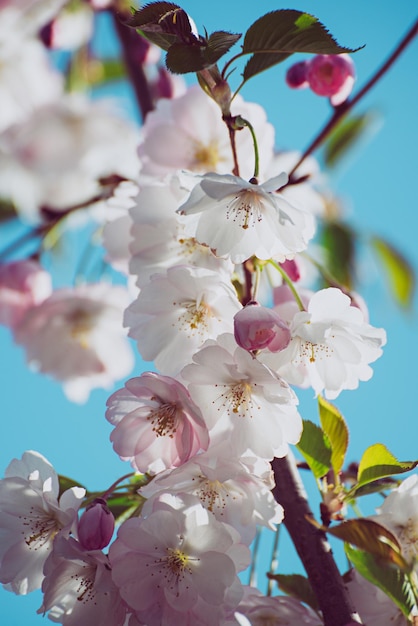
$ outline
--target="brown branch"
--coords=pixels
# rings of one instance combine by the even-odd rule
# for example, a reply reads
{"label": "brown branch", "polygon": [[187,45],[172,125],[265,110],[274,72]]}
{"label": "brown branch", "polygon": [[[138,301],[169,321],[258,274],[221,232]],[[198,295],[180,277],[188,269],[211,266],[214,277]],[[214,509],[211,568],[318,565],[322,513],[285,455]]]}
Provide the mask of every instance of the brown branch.
{"label": "brown branch", "polygon": [[289,456],[284,458],[275,458],[272,463],[276,484],[273,494],[277,501],[283,506],[285,515],[284,522],[306,571],[313,590],[317,598],[319,606],[322,612],[325,626],[344,626],[355,625],[363,623],[353,607],[336,564],[325,533],[313,526],[306,518],[313,518],[296,465],[293,459]]}
{"label": "brown branch", "polygon": [[144,52],[144,46],[141,46],[141,36],[132,28],[125,25],[123,21],[124,16],[112,11],[112,14],[115,30],[121,45],[123,54],[123,58],[134,90],[137,103],[142,117],[143,122],[147,115],[154,107],[149,85],[143,66]]}
{"label": "brown branch", "polygon": [[321,145],[328,136],[340,119],[348,113],[371,89],[386,73],[401,54],[418,33],[418,19],[409,30],[392,53],[383,64],[352,99],[347,101],[335,108],[332,117],[315,138],[304,152],[299,160],[293,168],[289,175],[290,180],[304,160]]}

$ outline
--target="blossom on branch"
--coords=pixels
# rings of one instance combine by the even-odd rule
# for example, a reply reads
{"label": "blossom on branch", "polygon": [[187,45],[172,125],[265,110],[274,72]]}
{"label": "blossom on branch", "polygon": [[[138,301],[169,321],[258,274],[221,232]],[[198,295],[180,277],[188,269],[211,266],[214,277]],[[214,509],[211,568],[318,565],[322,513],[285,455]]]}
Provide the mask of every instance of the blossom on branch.
{"label": "blossom on branch", "polygon": [[281,262],[306,248],[309,240],[314,235],[315,223],[312,215],[291,205],[276,191],[288,182],[287,175],[283,173],[261,184],[245,180],[229,174],[221,175],[209,173],[202,176],[199,183],[194,187],[188,200],[179,208],[179,213],[188,215],[198,213],[200,217],[196,232],[196,240],[210,247],[217,256],[226,256],[236,263],[240,263],[254,255],[263,260],[273,258]]}
{"label": "blossom on branch", "polygon": [[296,396],[287,383],[237,345],[232,334],[221,334],[216,341],[209,339],[193,357],[193,363],[185,367],[181,373],[182,377],[190,383],[188,387],[192,397],[201,409],[210,428],[211,441],[217,443],[228,438],[231,452],[240,455],[249,449],[256,455],[269,460],[275,456],[280,457],[287,454],[289,443],[298,443],[301,434],[302,422],[296,407],[298,402]]}
{"label": "blossom on branch", "polygon": [[17,594],[26,594],[40,587],[43,579],[43,566],[51,550],[54,539],[61,531],[68,534],[76,522],[77,512],[85,493],[84,489],[77,487],[70,488],[58,498],[59,490],[58,477],[54,469],[46,459],[37,452],[27,451],[23,455],[21,460],[14,459],[6,470],[4,479],[0,481],[0,582]]}
{"label": "blossom on branch", "polygon": [[166,469],[177,467],[202,450],[206,450],[209,444],[208,431],[199,409],[193,402],[186,388],[175,379],[150,372],[146,372],[139,377],[131,379],[125,384],[125,388],[114,393],[108,400],[106,418],[116,426],[110,437],[115,451],[124,459],[129,459],[135,469],[141,472],[154,474]]}
{"label": "blossom on branch", "polygon": [[150,282],[143,287],[137,298],[127,309],[125,315],[125,323],[130,329],[128,334],[137,341],[138,349],[143,358],[148,361],[154,361],[159,370],[164,374],[175,375],[190,361],[194,353],[202,346],[206,339],[232,329],[233,316],[242,308],[233,288],[223,275],[206,269],[184,266],[176,266],[169,269],[163,274],[152,275]]}
{"label": "blossom on branch", "polygon": [[249,558],[248,548],[241,544],[235,530],[219,522],[199,503],[178,510],[162,502],[145,518],[131,518],[121,525],[117,538],[110,548],[109,555],[113,579],[119,588],[121,595],[140,621],[150,626],[181,624],[185,626],[219,626],[227,614],[235,609],[242,596],[241,586],[236,573],[247,566]]}
{"label": "blossom on branch", "polygon": [[356,389],[360,381],[368,381],[374,373],[369,365],[382,355],[382,348],[386,342],[386,335],[384,329],[376,328],[365,322],[363,313],[358,307],[352,306],[350,298],[337,288],[327,288],[313,294],[305,311],[299,311],[295,303],[288,300],[276,306],[276,310],[289,324],[291,340],[287,348],[277,353],[262,354],[260,358],[291,384],[303,387],[311,386],[317,395],[324,392],[327,398],[335,399],[343,389]]}

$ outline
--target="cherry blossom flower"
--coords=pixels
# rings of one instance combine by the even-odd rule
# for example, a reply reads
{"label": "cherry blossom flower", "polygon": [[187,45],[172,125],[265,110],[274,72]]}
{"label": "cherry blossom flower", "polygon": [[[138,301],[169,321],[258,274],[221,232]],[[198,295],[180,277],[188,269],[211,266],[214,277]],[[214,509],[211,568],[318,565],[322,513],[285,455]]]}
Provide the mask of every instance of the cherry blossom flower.
{"label": "cherry blossom flower", "polygon": [[287,183],[287,175],[283,173],[260,185],[233,175],[210,174],[202,176],[200,182],[194,187],[188,200],[179,208],[179,212],[186,215],[200,213],[200,217],[196,233],[196,239],[211,248],[217,256],[227,256],[235,263],[241,263],[253,255],[265,260],[274,257],[278,262],[293,257],[295,253],[305,249],[309,240],[313,235],[315,226],[313,216],[289,204],[276,190]]}
{"label": "cherry blossom flower", "polygon": [[30,260],[22,260],[0,265],[0,323],[10,327],[12,329],[17,327],[28,309],[33,306],[40,303],[48,297],[52,291],[52,283],[50,274],[41,267],[37,262]]}
{"label": "cherry blossom flower", "polygon": [[148,626],[159,626],[163,624],[181,624],[187,626],[219,626],[228,611],[234,610],[243,595],[236,573],[248,565],[249,550],[239,542],[238,534],[233,529],[219,522],[199,503],[182,509],[176,509],[162,502],[158,507],[145,518],[131,518],[121,525],[117,538],[110,548],[109,555],[113,578],[122,596],[139,620],[143,620]]}
{"label": "cherry blossom flower", "polygon": [[163,374],[176,375],[185,364],[191,361],[191,357],[207,338],[214,337],[221,333],[232,329],[233,316],[241,307],[233,287],[221,274],[202,268],[196,268],[185,266],[177,266],[169,269],[166,273],[153,275],[149,283],[144,286],[136,299],[128,308],[125,314],[125,324],[130,328],[129,335],[137,340],[138,349],[143,358],[148,361],[154,361],[156,366]]}
{"label": "cherry blossom flower", "polygon": [[51,104],[40,107],[25,121],[6,130],[0,138],[0,158],[3,172],[0,181],[0,193],[14,203],[21,217],[34,223],[42,221],[45,208],[59,213],[75,205],[96,201],[100,196],[103,180],[107,177],[117,175],[123,178],[132,178],[136,176],[138,165],[136,150],[137,133],[129,123],[116,115],[102,103],[94,103],[80,98],[67,96]]}
{"label": "cherry blossom flower", "polygon": [[47,25],[42,29],[41,34],[42,39],[46,45],[52,49],[63,50],[74,50],[86,44],[91,38],[93,34],[94,22],[94,14],[91,8],[86,4],[80,4],[73,7],[65,8]]}
{"label": "cherry blossom flower", "polygon": [[215,341],[209,339],[193,357],[193,363],[185,367],[181,373],[182,377],[190,383],[188,387],[192,397],[201,409],[209,426],[213,444],[228,437],[231,453],[240,454],[248,449],[262,458],[270,460],[275,456],[280,457],[286,455],[289,443],[297,443],[301,435],[302,423],[296,408],[297,398],[288,385],[270,370],[237,345],[232,334],[223,334]]}
{"label": "cherry blossom flower", "polygon": [[209,444],[208,431],[199,409],[193,402],[186,388],[175,379],[150,372],[147,372],[136,378],[131,379],[125,384],[125,388],[114,393],[108,400],[106,418],[116,426],[110,437],[115,450],[122,458],[131,460],[133,467],[141,472],[154,474],[168,468],[177,467],[202,450],[206,450]]}
{"label": "cherry blossom flower", "polygon": [[131,299],[124,287],[113,287],[104,283],[81,285],[73,289],[61,289],[56,291],[39,305],[29,309],[15,332],[15,340],[25,348],[27,360],[35,370],[52,376],[63,383],[64,391],[72,401],[82,402],[87,399],[91,389],[98,387],[111,387],[115,381],[129,374],[133,365],[133,355],[126,336],[121,326],[123,311]]}
{"label": "cherry blossom flower", "polygon": [[[3,14],[6,12],[0,10],[0,99],[1,103],[0,132],[17,123],[21,123],[29,117],[37,107],[49,104],[56,100],[62,93],[63,80],[61,74],[53,69],[44,47],[39,41],[32,38],[24,39],[18,38],[12,19],[10,24]],[[4,168],[9,161],[3,153],[6,149],[3,145],[3,137],[0,141],[0,189],[2,196],[6,197],[5,191],[9,182]],[[6,34],[6,39],[2,40],[2,34]]]}
{"label": "cherry blossom flower", "polygon": [[294,598],[283,596],[267,597],[262,595],[257,589],[250,587],[244,587],[244,597],[237,609],[236,622],[241,626],[264,626],[267,624],[274,624],[286,626],[323,626],[323,623],[315,612],[309,607],[303,604]]}
{"label": "cherry blossom flower", "polygon": [[129,247],[131,240],[132,219],[129,213],[129,209],[135,206],[135,199],[138,194],[138,185],[131,181],[122,181],[116,188],[111,198],[106,201],[106,222],[103,227],[102,232],[102,243],[106,251],[106,260],[111,264],[113,268],[125,274],[129,274],[129,266],[130,254]]}
{"label": "cherry blossom flower", "polygon": [[4,479],[0,481],[0,582],[17,594],[26,594],[40,587],[43,579],[43,565],[50,552],[54,538],[60,531],[69,533],[76,520],[77,512],[85,493],[84,489],[77,487],[71,488],[64,492],[58,501],[59,488],[58,477],[54,469],[42,455],[33,451],[26,451],[20,460],[14,459],[6,470]]}
{"label": "cherry blossom flower", "polygon": [[[264,353],[259,357],[291,384],[303,387],[311,386],[317,395],[324,392],[327,398],[335,399],[343,389],[356,389],[360,381],[370,380],[373,372],[369,365],[382,355],[382,347],[386,342],[385,331],[367,324],[360,309],[352,305],[349,297],[336,288],[326,288],[312,295],[306,311],[297,311],[290,320],[291,340],[287,348],[278,353]],[[283,306],[279,305],[276,309],[284,320],[290,312],[295,309],[295,304],[285,302]]]}
{"label": "cherry blossom flower", "polygon": [[243,542],[249,545],[254,538],[257,524],[263,525],[272,529],[283,520],[283,510],[273,497],[271,491],[275,484],[271,471],[267,479],[262,479],[250,472],[248,467],[237,458],[232,458],[228,449],[218,448],[197,456],[178,468],[171,471],[167,470],[159,474],[147,485],[141,488],[139,493],[148,499],[141,512],[146,516],[153,499],[165,493],[178,494],[191,494],[197,497],[203,506],[220,521],[231,525],[238,531]]}
{"label": "cherry blossom flower", "polygon": [[355,79],[355,73],[353,61],[347,54],[334,55],[320,54],[315,56],[311,59],[296,63],[288,69],[286,76],[286,81],[289,87],[296,89],[310,87],[315,94],[329,97],[332,105],[337,106],[343,103],[351,93]]}
{"label": "cherry blossom flower", "polygon": [[180,217],[176,213],[177,207],[187,198],[187,191],[182,186],[182,182],[178,176],[171,176],[163,180],[143,183],[141,178],[140,190],[135,204],[130,211],[130,216],[132,221],[130,250],[132,257],[129,265],[131,273],[136,276],[137,285],[141,287],[149,282],[150,276],[155,273],[159,273],[175,265],[188,265],[200,267],[205,267],[214,271],[224,271],[231,276],[233,269],[233,264],[225,260],[217,258],[208,247],[200,245],[195,239],[196,221],[195,216]]}
{"label": "cherry blossom flower", "polygon": [[266,348],[271,351],[274,352],[284,349],[288,344],[290,340],[290,332],[288,327],[280,317],[274,310],[261,306],[256,302],[251,301],[240,311],[234,316],[234,336],[239,346],[249,351],[257,351]]}
{"label": "cherry blossom flower", "polygon": [[[170,100],[164,99],[158,101],[156,109],[148,115],[143,128],[142,141],[139,147],[139,155],[143,164],[141,172],[154,175],[162,175],[182,169],[203,173],[209,171],[223,173],[231,172],[234,166],[228,130],[221,117],[219,107],[197,85],[188,89],[184,95]],[[267,123],[265,111],[257,104],[244,102],[238,95],[232,103],[232,115],[240,115],[251,122],[256,134],[261,158],[261,171],[266,167],[273,153],[274,137],[273,127]],[[245,129],[235,135],[240,169],[243,176],[251,177],[254,167],[254,154],[251,133]]]}
{"label": "cherry blossom flower", "polygon": [[396,489],[393,489],[385,499],[382,506],[378,510],[378,516],[374,518],[377,521],[392,530],[399,540],[401,545],[403,554],[406,559],[412,562],[418,557],[418,475],[414,474],[405,479]]}
{"label": "cherry blossom flower", "polygon": [[45,564],[45,576],[42,586],[44,595],[43,604],[37,612],[43,614],[48,613],[48,617],[53,621],[68,626],[91,626],[95,624],[102,626],[123,626],[127,613],[127,608],[119,593],[112,579],[108,558],[99,550],[86,550],[72,537],[59,536],[55,540],[52,551]]}

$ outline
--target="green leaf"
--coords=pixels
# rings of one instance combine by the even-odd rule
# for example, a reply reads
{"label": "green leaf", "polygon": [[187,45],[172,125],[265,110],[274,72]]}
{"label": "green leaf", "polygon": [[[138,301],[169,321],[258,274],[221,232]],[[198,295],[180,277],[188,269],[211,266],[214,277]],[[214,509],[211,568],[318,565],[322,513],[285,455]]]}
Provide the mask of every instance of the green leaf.
{"label": "green leaf", "polygon": [[145,38],[167,51],[170,46],[176,43],[185,43],[197,41],[197,39],[191,30],[191,26],[186,12],[177,5],[169,2],[156,2],[146,5],[138,11],[135,11],[127,22],[127,25],[138,29]]}
{"label": "green leaf", "polygon": [[404,255],[391,244],[379,237],[375,236],[371,240],[371,244],[377,255],[385,271],[390,289],[398,304],[404,307],[408,307],[411,305],[415,289],[415,276],[413,268]]}
{"label": "green leaf", "polygon": [[329,137],[324,148],[324,162],[327,167],[334,167],[340,160],[365,134],[370,128],[376,117],[372,112],[368,112],[361,115],[355,115],[348,117],[344,117],[336,126]]}
{"label": "green leaf", "polygon": [[418,465],[418,461],[411,461],[399,462],[396,458],[383,444],[377,443],[366,449],[360,461],[358,469],[356,489],[366,484],[385,477],[407,472],[413,469]]}
{"label": "green leaf", "polygon": [[394,479],[389,477],[385,477],[366,484],[357,488],[356,484],[349,493],[348,498],[352,496],[356,498],[359,497],[376,493],[381,493],[386,491],[391,490],[399,485],[398,481]]}
{"label": "green leaf", "polygon": [[170,46],[167,53],[166,62],[167,68],[174,73],[181,74],[192,72],[197,72],[213,65],[217,62],[219,58],[225,54],[235,42],[242,36],[238,34],[227,33],[222,31],[215,31],[205,42],[197,41],[190,43],[176,43]]}
{"label": "green leaf", "polygon": [[328,271],[336,283],[348,289],[352,287],[353,281],[356,235],[352,229],[343,223],[336,221],[325,221],[322,226],[321,239],[321,243],[325,251],[325,263]]}
{"label": "green leaf", "polygon": [[407,618],[416,606],[413,587],[407,573],[391,566],[385,565],[378,558],[371,554],[355,548],[346,544],[345,549],[348,558],[360,574],[366,579],[386,593],[391,599],[401,610]]}
{"label": "green leaf", "polygon": [[317,18],[309,14],[294,10],[276,10],[268,13],[260,18],[250,27],[245,35],[243,47],[243,54],[253,54],[245,67],[243,75],[245,81],[271,66],[281,62],[293,53],[298,52],[329,54],[337,54],[345,52],[352,52],[356,50],[340,46],[324,26]]}
{"label": "green leaf", "polygon": [[317,599],[307,578],[298,574],[289,575],[279,574],[273,574],[267,573],[268,578],[276,581],[280,589],[288,595],[293,597],[310,606],[314,611],[319,609]]}
{"label": "green leaf", "polygon": [[336,526],[326,528],[326,532],[373,555],[383,562],[389,564],[396,565],[404,571],[408,571],[409,566],[401,554],[401,549],[397,538],[385,527],[370,519],[362,518],[360,519],[347,520]]}
{"label": "green leaf", "polygon": [[318,398],[319,415],[322,428],[329,440],[332,452],[331,459],[331,464],[336,476],[340,473],[343,465],[348,445],[349,435],[347,426],[343,417],[336,407],[320,396]]}
{"label": "green leaf", "polygon": [[59,484],[59,497],[67,490],[74,487],[79,487],[86,488],[78,482],[71,478],[61,475],[58,476]]}
{"label": "green leaf", "polygon": [[316,479],[323,477],[329,470],[331,466],[331,448],[328,439],[320,428],[312,422],[308,420],[303,420],[303,430],[302,435],[297,447],[307,462]]}

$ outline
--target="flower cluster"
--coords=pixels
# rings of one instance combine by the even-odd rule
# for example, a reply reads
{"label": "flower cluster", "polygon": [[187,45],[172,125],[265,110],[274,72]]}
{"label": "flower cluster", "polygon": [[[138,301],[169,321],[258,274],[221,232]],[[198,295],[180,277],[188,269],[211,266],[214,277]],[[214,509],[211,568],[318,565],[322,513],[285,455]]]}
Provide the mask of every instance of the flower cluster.
{"label": "flower cluster", "polygon": [[[66,626],[175,626],[224,626],[273,623],[322,625],[322,616],[293,598],[267,598],[242,584],[239,575],[251,562],[250,546],[260,527],[275,529],[286,513],[271,494],[276,485],[270,463],[300,441],[304,424],[298,410],[297,389],[311,387],[313,394],[333,399],[372,377],[371,364],[381,356],[386,337],[384,330],[371,325],[353,295],[333,282],[320,290],[304,281],[305,253],[313,241],[326,201],[318,182],[316,162],[274,148],[274,132],[262,108],[237,96],[228,104],[228,114],[199,87],[175,87],[161,68],[153,47],[143,41],[135,49],[136,58],[154,78],[151,91],[156,108],[147,115],[141,132],[100,104],[66,93],[57,72],[48,66],[45,48],[77,48],[90,39],[95,2],[83,3],[73,14],[64,1],[37,1],[31,21],[22,18],[31,3],[2,3],[0,21],[16,24],[22,45],[17,49],[12,37],[0,41],[17,70],[47,74],[42,90],[31,84],[23,104],[8,73],[0,69],[0,95],[5,91],[6,112],[0,123],[0,196],[12,204],[21,220],[34,224],[38,234],[54,236],[63,221],[71,228],[88,218],[98,226],[107,261],[126,281],[127,287],[100,282],[53,289],[50,274],[40,264],[41,255],[0,265],[0,322],[9,327],[16,342],[25,349],[29,366],[60,381],[69,398],[82,403],[96,386],[107,388],[132,374],[133,358],[127,335],[134,340],[139,355],[155,369],[133,377],[108,397],[106,414],[115,453],[133,468],[126,501],[118,501],[119,482],[98,496],[73,486],[61,493],[57,473],[43,456],[30,451],[10,464],[0,485],[0,582],[20,595],[41,587],[44,597],[39,612]],[[315,92],[335,100],[352,85],[354,73],[347,58],[319,56],[305,66],[306,76],[290,74],[292,86],[310,85]],[[416,552],[415,504],[408,518],[396,518],[397,503],[416,493],[416,483],[410,482],[387,499],[380,513],[393,524],[409,560]],[[194,42],[193,28],[183,11],[170,25],[170,38],[184,28]],[[169,18],[165,14],[158,24],[158,32]],[[22,64],[28,53],[32,70]]]}

